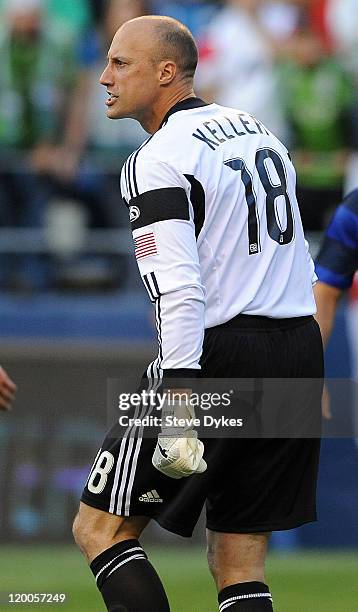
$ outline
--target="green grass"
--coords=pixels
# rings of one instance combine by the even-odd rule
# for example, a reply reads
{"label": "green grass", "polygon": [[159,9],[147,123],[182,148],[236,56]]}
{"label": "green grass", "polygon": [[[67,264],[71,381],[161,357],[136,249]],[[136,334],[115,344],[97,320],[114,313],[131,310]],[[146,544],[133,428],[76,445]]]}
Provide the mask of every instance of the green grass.
{"label": "green grass", "polygon": [[[306,553],[282,556],[270,555],[267,567],[267,577],[274,595],[275,612],[358,612],[358,554],[342,553]],[[65,612],[104,612],[102,601],[94,586],[90,571],[74,547],[13,547],[8,546],[0,548],[0,592],[64,592],[68,594],[68,601],[65,605],[49,606],[20,605],[16,608],[27,612],[40,610],[61,609]],[[170,599],[172,612],[216,612],[216,594],[206,567],[204,553],[188,544],[186,548],[170,549],[155,549],[150,552],[150,557],[163,579]],[[1,610],[11,610],[8,606],[0,605]]]}

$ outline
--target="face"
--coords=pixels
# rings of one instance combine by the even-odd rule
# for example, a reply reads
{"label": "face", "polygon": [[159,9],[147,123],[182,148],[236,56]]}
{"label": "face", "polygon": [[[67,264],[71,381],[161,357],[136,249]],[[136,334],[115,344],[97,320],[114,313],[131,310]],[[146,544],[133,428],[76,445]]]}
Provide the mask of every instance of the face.
{"label": "face", "polygon": [[106,87],[108,95],[106,102],[108,118],[115,119],[129,117],[141,120],[150,110],[159,93],[160,87],[159,83],[160,73],[160,67],[155,65],[151,59],[153,55],[153,37],[148,33],[148,29],[141,28],[137,23],[135,27],[131,23],[127,23],[118,30],[114,38],[108,53],[108,63],[100,78],[100,83]]}
{"label": "face", "polygon": [[318,38],[314,34],[310,33],[306,33],[302,35],[297,37],[295,51],[296,60],[300,65],[308,67],[314,66],[321,60],[323,53],[323,49],[321,44]]}
{"label": "face", "polygon": [[9,19],[10,27],[13,33],[24,36],[28,35],[30,36],[37,33],[41,29],[42,19],[42,15],[41,11],[37,9],[26,11],[22,11],[10,13]]}

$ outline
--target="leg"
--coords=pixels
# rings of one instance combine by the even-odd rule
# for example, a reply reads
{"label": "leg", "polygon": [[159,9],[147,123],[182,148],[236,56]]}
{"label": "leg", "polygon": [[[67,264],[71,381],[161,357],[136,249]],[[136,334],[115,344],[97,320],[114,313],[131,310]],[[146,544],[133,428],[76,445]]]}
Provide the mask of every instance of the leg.
{"label": "leg", "polygon": [[109,513],[89,506],[81,502],[79,510],[74,522],[73,529],[74,538],[77,544],[90,563],[101,553],[117,543],[127,540],[138,539],[149,521],[149,517],[123,517],[114,515]]}
{"label": "leg", "polygon": [[207,530],[208,560],[209,567],[219,591],[228,586],[237,583],[255,581],[265,581],[264,568],[268,542],[270,534],[243,534],[223,533]]}
{"label": "leg", "polygon": [[200,475],[177,481],[166,477],[153,467],[151,460],[156,441],[151,438],[140,438],[136,430],[128,429],[125,436],[117,423],[108,433],[96,457],[81,497],[82,503],[74,524],[75,540],[86,556],[108,609],[113,612],[169,612],[169,604],[161,582],[140,544],[138,538],[152,516],[166,527],[166,520],[170,525],[169,529],[190,536],[202,508],[207,489],[200,485]]}
{"label": "leg", "polygon": [[159,612],[169,612],[169,604],[161,581],[155,570],[149,562],[147,556],[139,543],[138,539],[150,519],[146,517],[126,517],[116,516],[89,506],[81,502],[79,512],[74,521],[73,532],[75,540],[89,562],[91,568],[108,610],[112,612],[146,612],[150,609]]}
{"label": "leg", "polygon": [[264,567],[269,537],[269,533],[255,534],[223,533],[207,530],[208,556],[209,567],[215,581],[219,595],[220,612],[222,612],[228,608],[230,612],[257,612],[272,611],[272,600],[268,588],[265,583]]}

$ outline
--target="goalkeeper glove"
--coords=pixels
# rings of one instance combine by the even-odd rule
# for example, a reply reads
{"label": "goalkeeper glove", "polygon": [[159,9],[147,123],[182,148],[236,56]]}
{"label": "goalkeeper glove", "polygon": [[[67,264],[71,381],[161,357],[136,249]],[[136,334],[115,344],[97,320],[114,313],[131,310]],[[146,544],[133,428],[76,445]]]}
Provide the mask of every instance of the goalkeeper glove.
{"label": "goalkeeper glove", "polygon": [[[204,445],[197,437],[197,433],[193,428],[193,422],[195,415],[193,408],[187,403],[176,402],[173,406],[163,406],[162,411],[162,432],[158,436],[158,440],[153,454],[152,461],[153,466],[162,473],[174,479],[178,479],[189,476],[196,473],[203,473],[207,468],[207,464],[203,458],[204,450]],[[178,419],[185,419],[187,424],[182,427],[174,425],[170,426],[166,426],[166,419],[169,415]]]}

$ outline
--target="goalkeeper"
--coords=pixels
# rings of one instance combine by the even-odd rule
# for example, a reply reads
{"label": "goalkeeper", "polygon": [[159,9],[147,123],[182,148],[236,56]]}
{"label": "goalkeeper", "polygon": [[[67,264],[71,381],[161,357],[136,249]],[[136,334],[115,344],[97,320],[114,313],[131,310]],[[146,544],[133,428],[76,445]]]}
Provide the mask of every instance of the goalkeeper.
{"label": "goalkeeper", "polygon": [[[108,54],[108,64],[99,80],[107,89],[107,116],[112,119],[136,118],[151,137],[129,157],[121,173],[121,193],[132,226],[135,256],[145,288],[155,308],[159,349],[158,356],[146,369],[148,391],[162,388],[188,391],[178,405],[165,405],[162,413],[178,416],[172,427],[165,420],[157,441],[143,436],[141,427],[130,426],[123,437],[115,436],[116,428],[108,433],[97,456],[82,495],[80,509],[74,524],[74,537],[87,558],[108,611],[169,612],[170,606],[163,586],[138,539],[151,518],[171,532],[190,537],[205,503],[209,564],[217,588],[219,612],[272,612],[274,604],[263,571],[270,531],[293,528],[316,519],[316,483],[320,443],[318,439],[198,439],[189,397],[197,379],[244,378],[320,378],[323,374],[322,342],[318,326],[313,317],[315,306],[312,289],[315,278],[313,264],[306,248],[295,191],[295,171],[286,148],[261,122],[245,112],[204,102],[195,96],[193,82],[198,56],[193,36],[183,24],[166,17],[145,16],[125,23],[116,33]],[[320,417],[320,390],[294,413],[297,424],[306,419],[308,425]],[[280,387],[277,381],[274,398],[283,410]],[[138,418],[146,417],[146,407],[138,407]]]}

